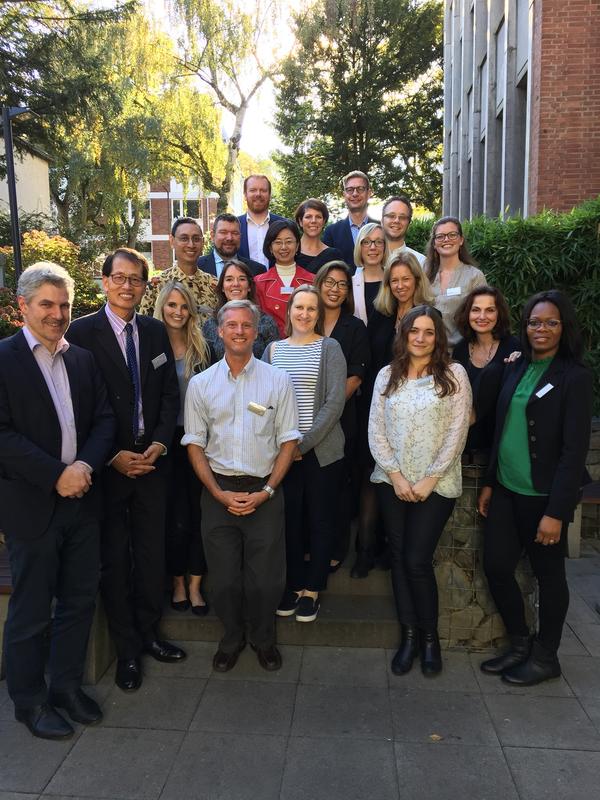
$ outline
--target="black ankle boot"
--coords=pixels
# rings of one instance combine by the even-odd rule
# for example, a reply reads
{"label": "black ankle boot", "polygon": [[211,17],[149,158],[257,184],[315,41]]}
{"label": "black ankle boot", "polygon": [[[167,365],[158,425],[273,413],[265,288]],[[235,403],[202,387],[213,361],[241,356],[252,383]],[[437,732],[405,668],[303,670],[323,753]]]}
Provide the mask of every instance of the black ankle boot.
{"label": "black ankle boot", "polygon": [[503,672],[502,679],[506,684],[521,686],[532,686],[547,680],[560,677],[561,669],[556,653],[546,649],[539,641],[534,640],[529,659]]}
{"label": "black ankle boot", "polygon": [[438,674],[442,671],[442,662],[439,638],[437,631],[432,632],[420,631],[420,638],[421,669],[424,676],[432,677]]}
{"label": "black ankle boot", "polygon": [[392,672],[396,675],[401,675],[409,672],[412,667],[414,658],[416,657],[418,650],[418,630],[416,626],[408,625],[401,625],[402,636],[400,646],[393,658],[391,666]]}
{"label": "black ankle boot", "polygon": [[531,649],[531,644],[532,638],[529,636],[513,636],[509,637],[510,643],[509,648],[506,652],[499,656],[485,661],[480,664],[480,668],[483,673],[494,675],[499,675],[504,671],[524,662],[528,659]]}

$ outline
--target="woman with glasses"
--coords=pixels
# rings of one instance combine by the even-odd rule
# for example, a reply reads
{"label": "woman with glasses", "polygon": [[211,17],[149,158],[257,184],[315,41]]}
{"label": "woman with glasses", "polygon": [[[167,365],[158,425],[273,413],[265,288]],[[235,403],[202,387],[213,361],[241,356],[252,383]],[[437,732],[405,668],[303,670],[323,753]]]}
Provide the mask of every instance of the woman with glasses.
{"label": "woman with glasses", "polygon": [[455,321],[455,315],[466,294],[477,287],[486,285],[486,277],[475,265],[475,261],[470,254],[465,241],[460,221],[456,218],[447,216],[440,219],[433,225],[431,236],[427,246],[425,271],[430,281],[434,297],[434,305],[441,313],[446,327],[450,350],[458,343],[460,336]]}
{"label": "woman with glasses", "polygon": [[296,210],[294,216],[295,221],[302,233],[300,251],[296,257],[296,262],[303,268],[315,275],[323,265],[334,260],[342,260],[342,252],[334,247],[329,247],[321,241],[321,236],[324,228],[329,218],[329,212],[327,206],[321,200],[310,198],[299,205]]}
{"label": "woman with glasses", "polygon": [[[207,320],[202,327],[203,334],[211,348],[213,360],[220,360],[224,355],[224,348],[223,341],[218,334],[217,317],[218,312],[225,303],[231,300],[247,299],[257,305],[255,280],[248,265],[236,259],[229,259],[224,262],[222,271],[217,284],[216,291],[218,302],[214,315]],[[280,338],[277,326],[273,318],[261,310],[257,335],[253,348],[253,353],[256,358],[261,358],[266,346],[271,342]]]}
{"label": "woman with glasses", "polygon": [[354,304],[350,269],[343,261],[337,260],[323,265],[316,276],[314,285],[320,295],[324,310],[324,335],[333,338],[339,343],[346,361],[345,406],[340,421],[345,440],[344,453],[344,480],[337,505],[336,536],[329,570],[333,572],[340,567],[348,551],[351,520],[359,483],[357,458],[356,457],[358,425],[356,398],[356,393],[363,381],[368,370],[371,356],[366,328],[363,322],[354,315]]}
{"label": "woman with glasses", "polygon": [[357,237],[354,250],[354,259],[357,269],[352,279],[355,308],[354,314],[367,324],[373,310],[375,298],[379,290],[383,276],[383,269],[387,254],[387,248],[383,229],[379,223],[366,223],[360,230]]}
{"label": "woman with glasses", "polygon": [[[592,375],[582,362],[583,344],[572,304],[566,295],[556,289],[533,295],[524,306],[521,322],[522,358],[506,366],[497,405],[495,436],[485,486],[481,491],[478,508],[486,520],[484,540],[484,568],[492,595],[506,628],[510,644],[508,652],[480,664],[484,673],[502,676],[503,681],[511,685],[530,686],[561,675],[561,670],[557,655],[569,601],[564,561],[567,551],[567,530],[580,496],[580,487],[591,480],[584,465],[589,445],[592,408]],[[539,631],[532,639],[526,620],[522,595],[514,574],[523,549],[527,552],[539,589]]]}
{"label": "woman with glasses", "polygon": [[312,284],[314,275],[297,264],[297,256],[300,249],[301,235],[295,223],[288,219],[280,219],[270,225],[263,244],[263,253],[274,265],[269,270],[255,277],[257,301],[261,309],[275,320],[281,338],[286,336],[287,303],[295,288],[304,284]]}
{"label": "woman with glasses", "polygon": [[[184,611],[191,607],[193,613],[202,617],[209,610],[201,591],[202,576],[206,573],[206,562],[201,538],[200,511],[200,498],[202,487],[191,467],[187,454],[187,448],[179,444],[184,434],[183,421],[185,397],[190,378],[210,365],[210,351],[200,329],[196,304],[190,290],[180,282],[170,280],[160,291],[154,307],[154,318],[164,322],[174,356],[180,392],[180,408],[173,442],[169,450],[172,460],[167,503],[166,555],[167,571],[172,577],[173,583],[171,606],[175,611]],[[189,586],[185,582],[185,575],[189,573]]]}

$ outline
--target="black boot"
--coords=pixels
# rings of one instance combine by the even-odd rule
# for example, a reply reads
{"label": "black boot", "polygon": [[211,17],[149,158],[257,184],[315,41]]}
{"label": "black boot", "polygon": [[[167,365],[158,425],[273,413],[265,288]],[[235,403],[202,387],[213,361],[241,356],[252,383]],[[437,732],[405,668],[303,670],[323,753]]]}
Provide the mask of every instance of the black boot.
{"label": "black boot", "polygon": [[421,669],[424,676],[428,677],[432,677],[438,674],[442,671],[442,662],[439,638],[437,631],[432,632],[424,631],[420,631],[420,638]]}
{"label": "black boot", "polygon": [[485,661],[480,664],[481,671],[487,674],[498,675],[504,671],[524,662],[528,659],[531,649],[531,644],[532,638],[529,636],[509,636],[510,643],[509,648],[506,652],[499,656]]}
{"label": "black boot", "polygon": [[561,669],[556,653],[546,649],[538,640],[534,640],[530,656],[527,660],[505,671],[502,675],[502,681],[510,685],[525,686],[532,686],[547,680],[560,677]]}
{"label": "black boot", "polygon": [[350,575],[353,578],[367,578],[370,570],[374,567],[374,559],[372,554],[367,551],[359,551],[357,555],[356,560],[351,570]]}
{"label": "black boot", "polygon": [[392,672],[396,675],[401,675],[409,672],[412,667],[414,658],[416,657],[418,650],[418,629],[412,625],[401,625],[402,636],[400,647],[393,658],[391,666]]}

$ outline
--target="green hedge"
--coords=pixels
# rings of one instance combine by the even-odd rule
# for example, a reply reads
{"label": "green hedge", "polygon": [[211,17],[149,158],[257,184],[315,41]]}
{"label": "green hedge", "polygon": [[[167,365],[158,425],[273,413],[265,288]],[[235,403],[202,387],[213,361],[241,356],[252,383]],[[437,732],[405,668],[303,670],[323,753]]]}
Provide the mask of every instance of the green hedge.
{"label": "green hedge", "polygon": [[[478,217],[463,224],[465,236],[470,249],[490,284],[500,288],[508,301],[515,330],[524,301],[535,292],[556,288],[565,291],[574,303],[585,340],[587,352],[586,361],[594,371],[595,413],[600,415],[600,197],[582,204],[569,213],[557,213],[546,211],[536,216],[503,220]],[[431,221],[414,220],[408,231],[407,244],[421,252],[425,251],[431,228]]]}

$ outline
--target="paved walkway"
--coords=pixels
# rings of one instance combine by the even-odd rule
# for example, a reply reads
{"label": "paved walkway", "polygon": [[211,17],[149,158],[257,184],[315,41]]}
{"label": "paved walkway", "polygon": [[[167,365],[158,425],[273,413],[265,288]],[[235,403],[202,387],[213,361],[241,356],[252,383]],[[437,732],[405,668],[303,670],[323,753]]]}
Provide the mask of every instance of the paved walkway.
{"label": "paved walkway", "polygon": [[79,730],[68,743],[36,741],[14,718],[4,683],[0,684],[0,800],[51,798],[109,798],[113,800],[386,800],[401,798],[416,800],[598,800],[600,796],[600,616],[595,609],[600,600],[600,542],[588,543],[581,560],[568,562],[572,599],[561,655],[564,677],[531,689],[516,690],[478,672],[479,655],[447,651],[443,675],[426,681],[418,669],[399,679],[388,671],[392,653],[377,649],[338,649],[322,647],[283,647],[284,669],[273,675],[260,670],[253,653],[246,649],[234,671],[223,676],[211,673],[212,643],[189,643],[187,662],[172,667],[147,660],[143,689],[129,696],[114,688],[112,670],[91,692],[104,703],[105,719],[100,727]]}

